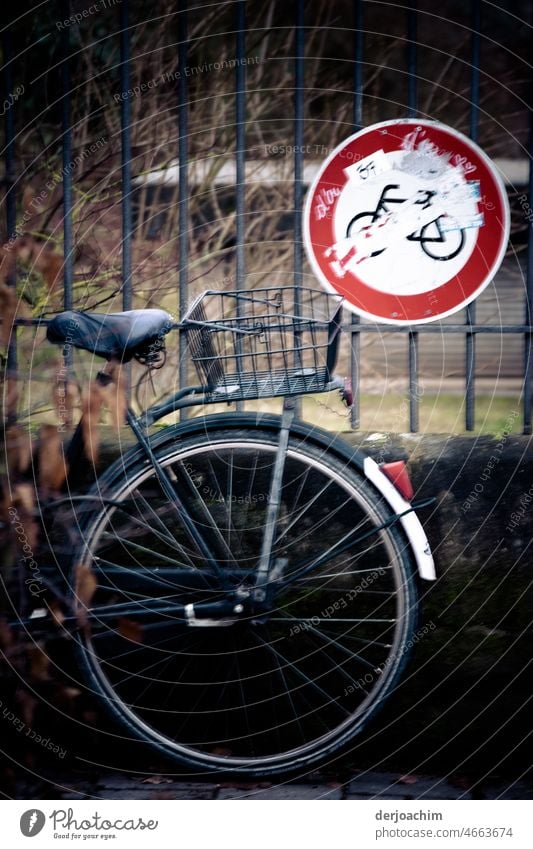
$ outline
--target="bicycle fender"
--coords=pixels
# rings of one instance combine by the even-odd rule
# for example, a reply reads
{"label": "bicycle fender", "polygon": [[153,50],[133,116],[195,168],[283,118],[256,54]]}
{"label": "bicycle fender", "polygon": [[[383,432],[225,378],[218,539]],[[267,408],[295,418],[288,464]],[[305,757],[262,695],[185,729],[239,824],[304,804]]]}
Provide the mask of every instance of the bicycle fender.
{"label": "bicycle fender", "polygon": [[436,580],[436,574],[434,562],[427,537],[419,520],[414,511],[409,512],[410,504],[405,500],[373,459],[367,456],[364,460],[364,471],[366,478],[372,482],[395,513],[399,514],[399,520],[412,548],[420,577],[425,580]]}

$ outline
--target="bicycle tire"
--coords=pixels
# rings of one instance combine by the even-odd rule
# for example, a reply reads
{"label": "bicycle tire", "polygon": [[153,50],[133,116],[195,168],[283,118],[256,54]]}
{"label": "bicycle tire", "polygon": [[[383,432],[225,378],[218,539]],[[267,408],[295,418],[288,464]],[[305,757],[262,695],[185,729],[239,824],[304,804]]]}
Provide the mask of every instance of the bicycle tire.
{"label": "bicycle tire", "polygon": [[439,232],[442,238],[442,244],[447,241],[446,237],[442,233],[438,224],[438,218],[436,221],[430,222],[421,229],[420,236],[415,239],[409,238],[413,241],[419,241],[421,247],[423,251],[427,256],[435,261],[440,261],[445,262],[455,258],[463,249],[466,239],[465,233],[462,229],[450,231],[452,233],[459,233],[459,242],[457,246],[448,253],[444,255],[438,255],[425,245],[433,243],[436,244],[439,240],[424,236],[426,232],[431,226],[436,225]]}
{"label": "bicycle tire", "polygon": [[[111,489],[96,485],[95,498],[105,493],[106,503],[96,507],[83,525],[81,546],[74,558],[74,568],[91,568],[99,586],[89,603],[73,595],[73,605],[83,624],[76,635],[81,670],[93,691],[129,734],[188,767],[210,773],[229,773],[255,777],[286,773],[323,763],[344,748],[361,732],[396,686],[409,653],[418,611],[415,569],[409,547],[388,506],[360,472],[310,438],[290,437],[275,550],[289,584],[278,594],[270,615],[221,627],[189,628],[166,615],[146,616],[141,604],[164,592],[187,603],[220,596],[221,590],[183,535],[149,465],[136,450],[124,457],[110,476]],[[267,429],[199,431],[178,440],[179,426],[155,449],[159,460],[188,490],[188,506],[209,542],[241,587],[254,579],[270,476],[277,449],[276,434]],[[138,616],[103,618],[119,598],[138,602]],[[367,537],[332,556],[332,546],[354,529],[354,523]],[[330,558],[298,578],[303,565],[329,553]],[[185,586],[181,560],[191,566],[190,586]]]}
{"label": "bicycle tire", "polygon": [[[356,222],[366,218],[370,219],[368,225],[375,223],[379,216],[377,216],[373,213],[369,211],[360,213],[353,217],[349,223],[346,230],[346,238],[349,238],[352,234],[352,229]],[[372,252],[370,256],[373,258],[377,256],[384,252],[385,248]],[[356,232],[360,230],[362,225],[360,224]]]}

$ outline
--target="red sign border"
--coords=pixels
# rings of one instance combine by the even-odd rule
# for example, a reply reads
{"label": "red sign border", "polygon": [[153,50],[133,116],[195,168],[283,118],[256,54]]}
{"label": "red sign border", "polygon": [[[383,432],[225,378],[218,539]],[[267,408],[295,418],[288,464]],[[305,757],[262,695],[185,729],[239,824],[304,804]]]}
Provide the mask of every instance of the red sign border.
{"label": "red sign border", "polygon": [[[343,295],[348,309],[357,314],[381,323],[408,325],[426,323],[444,318],[463,308],[477,297],[492,280],[501,263],[507,247],[510,227],[509,205],[504,185],[492,162],[480,148],[464,135],[442,123],[428,120],[401,119],[372,125],[354,134],[337,146],[325,161],[309,189],[305,203],[303,238],[308,258],[315,274],[323,286],[330,292]],[[398,150],[400,140],[419,126],[429,131],[425,136],[441,150],[464,157],[464,162],[473,162],[477,167],[470,177],[479,182],[486,224],[479,229],[476,245],[472,254],[459,273],[440,286],[417,295],[394,295],[374,289],[351,273],[332,282],[329,263],[323,252],[336,241],[333,229],[333,213],[319,221],[312,220],[313,203],[318,192],[344,187],[347,181],[343,170],[360,159],[370,155],[380,148],[387,152]],[[450,134],[453,138],[453,148],[450,150]],[[376,131],[380,136],[378,145],[375,139]],[[494,226],[498,226],[498,233],[493,234]],[[368,309],[371,300],[374,313]]]}

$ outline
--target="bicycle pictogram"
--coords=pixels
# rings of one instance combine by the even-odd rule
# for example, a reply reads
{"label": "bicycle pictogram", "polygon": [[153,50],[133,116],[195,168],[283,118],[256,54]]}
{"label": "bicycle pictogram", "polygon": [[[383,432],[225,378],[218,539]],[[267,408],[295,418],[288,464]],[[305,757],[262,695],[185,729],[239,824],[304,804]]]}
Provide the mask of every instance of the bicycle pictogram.
{"label": "bicycle pictogram", "polygon": [[[422,250],[430,258],[437,261],[449,261],[458,256],[464,247],[466,239],[463,229],[445,230],[442,224],[443,215],[439,214],[418,230],[406,236],[407,241],[419,243]],[[393,210],[392,205],[405,203],[408,199],[404,197],[394,196],[390,193],[400,190],[400,184],[386,184],[383,189],[375,209],[361,212],[354,216],[349,223],[346,232],[347,239],[354,236],[365,227],[375,223]],[[424,210],[432,207],[432,200],[438,193],[433,190],[419,189],[420,198],[415,201],[415,205],[421,205]],[[370,256],[375,257],[383,253],[386,248],[382,248],[373,252]]]}

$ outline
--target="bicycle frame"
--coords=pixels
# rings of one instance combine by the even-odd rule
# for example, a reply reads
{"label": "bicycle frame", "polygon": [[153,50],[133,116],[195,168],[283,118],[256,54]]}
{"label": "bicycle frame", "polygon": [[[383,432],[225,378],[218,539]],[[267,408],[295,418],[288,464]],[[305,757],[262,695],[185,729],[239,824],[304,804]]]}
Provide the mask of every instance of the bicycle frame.
{"label": "bicycle frame", "polygon": [[[206,388],[199,386],[191,386],[179,391],[161,404],[153,406],[137,417],[131,408],[127,409],[126,422],[134,434],[139,445],[152,466],[164,493],[174,507],[175,511],[191,540],[197,547],[213,574],[218,579],[222,590],[230,591],[227,571],[223,569],[199,532],[190,514],[186,508],[172,479],[158,461],[151,447],[147,431],[149,426],[170,413],[185,407],[201,403]],[[262,549],[257,572],[256,586],[253,593],[253,602],[263,603],[267,600],[272,567],[271,556],[277,519],[281,500],[281,485],[291,425],[295,414],[295,404],[291,397],[284,397],[284,411],[281,421],[278,449],[272,477]],[[189,624],[205,624],[206,620],[197,618],[198,608],[208,616],[217,611],[219,615],[229,612],[227,599],[220,602],[210,602],[184,608],[183,615]],[[76,466],[83,453],[82,424],[80,420],[66,452],[69,467]],[[101,385],[108,385],[109,377],[104,370],[97,374],[96,381]],[[240,599],[236,606],[234,602],[229,605],[234,613],[242,614],[246,610]],[[331,389],[340,388],[343,384],[332,380]]]}

